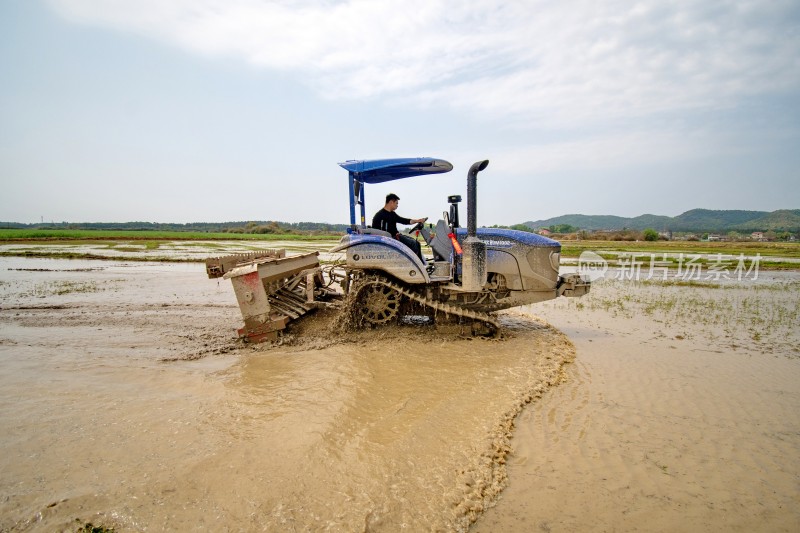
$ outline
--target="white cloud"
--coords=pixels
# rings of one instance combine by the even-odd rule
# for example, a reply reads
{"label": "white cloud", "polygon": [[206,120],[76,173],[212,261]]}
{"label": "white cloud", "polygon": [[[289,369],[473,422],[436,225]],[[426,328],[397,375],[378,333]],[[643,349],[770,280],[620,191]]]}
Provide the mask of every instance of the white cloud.
{"label": "white cloud", "polygon": [[420,105],[444,105],[546,126],[585,124],[600,120],[645,117],[678,111],[730,107],[743,97],[769,92],[796,90],[800,84],[800,9],[793,0],[640,2],[579,0],[570,2],[532,1],[504,2],[484,0],[354,0],[346,1],[170,0],[51,0],[58,12],[73,21],[139,33],[202,55],[235,57],[259,67],[292,71],[328,99],[386,97]]}
{"label": "white cloud", "polygon": [[493,170],[512,175],[526,176],[547,173],[564,169],[594,173],[625,167],[696,158],[695,144],[703,141],[708,149],[712,140],[697,132],[691,141],[670,132],[652,132],[646,134],[638,133],[613,134],[566,141],[524,146],[511,147],[493,154]]}

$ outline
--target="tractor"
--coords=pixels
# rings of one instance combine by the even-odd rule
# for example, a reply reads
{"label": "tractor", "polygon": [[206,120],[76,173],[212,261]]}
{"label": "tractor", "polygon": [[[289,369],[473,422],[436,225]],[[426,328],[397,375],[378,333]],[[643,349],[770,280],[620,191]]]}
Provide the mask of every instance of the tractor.
{"label": "tractor", "polygon": [[534,233],[515,230],[477,227],[477,176],[488,167],[489,160],[479,161],[470,166],[467,177],[467,228],[461,227],[459,217],[460,195],[448,196],[449,207],[435,225],[420,223],[410,229],[409,233],[423,239],[430,253],[419,254],[385,231],[367,226],[365,222],[365,185],[448,172],[454,167],[445,160],[427,157],[372,160],[351,160],[338,164],[348,172],[350,223],[347,232],[330,252],[344,255],[341,261],[325,269],[320,266],[317,252],[286,257],[284,249],[210,259],[205,263],[209,277],[223,277],[231,279],[245,323],[238,335],[252,341],[275,340],[288,322],[319,306],[341,307],[354,318],[357,325],[373,327],[404,321],[435,323],[445,321],[468,324],[475,335],[497,335],[500,326],[491,312],[566,296],[582,296],[590,290],[590,282],[575,274],[559,274],[561,244]]}
{"label": "tractor", "polygon": [[581,296],[589,291],[591,283],[574,274],[559,275],[561,243],[533,233],[509,229],[477,228],[477,177],[489,164],[488,160],[478,161],[470,167],[467,177],[467,228],[461,228],[459,220],[460,195],[448,196],[449,209],[434,226],[419,223],[408,232],[422,238],[431,251],[431,256],[419,255],[387,232],[365,225],[365,185],[400,179],[449,172],[453,167],[448,161],[432,158],[394,159],[347,161],[339,165],[348,171],[350,216],[348,232],[331,252],[345,252],[341,287],[360,323],[379,325],[410,317],[426,317],[433,319],[441,315],[472,323],[473,332],[497,333],[498,325],[490,312],[565,296]]}

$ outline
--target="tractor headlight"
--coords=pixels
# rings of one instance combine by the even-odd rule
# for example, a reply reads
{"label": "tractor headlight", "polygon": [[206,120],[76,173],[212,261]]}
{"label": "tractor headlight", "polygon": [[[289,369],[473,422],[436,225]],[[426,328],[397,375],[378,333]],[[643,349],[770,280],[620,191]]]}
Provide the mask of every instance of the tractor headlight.
{"label": "tractor headlight", "polygon": [[560,272],[559,271],[560,265],[560,252],[551,252],[550,257],[550,262],[551,266],[556,273]]}

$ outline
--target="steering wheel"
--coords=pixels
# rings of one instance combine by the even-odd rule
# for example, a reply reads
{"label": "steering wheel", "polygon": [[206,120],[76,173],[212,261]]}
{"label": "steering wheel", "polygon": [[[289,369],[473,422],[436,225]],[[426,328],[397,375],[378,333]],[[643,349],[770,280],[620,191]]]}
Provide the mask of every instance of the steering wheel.
{"label": "steering wheel", "polygon": [[422,222],[417,223],[416,225],[409,229],[407,233],[411,234],[424,228],[424,224],[426,220],[427,222],[427,217],[425,217]]}

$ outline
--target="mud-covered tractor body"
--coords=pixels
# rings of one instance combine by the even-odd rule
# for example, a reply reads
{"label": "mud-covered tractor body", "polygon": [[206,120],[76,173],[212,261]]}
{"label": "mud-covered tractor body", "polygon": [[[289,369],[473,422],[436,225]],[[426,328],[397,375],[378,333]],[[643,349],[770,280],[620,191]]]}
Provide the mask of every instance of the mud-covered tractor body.
{"label": "mud-covered tractor body", "polygon": [[348,172],[350,223],[347,233],[330,252],[343,254],[343,258],[323,268],[316,252],[287,257],[282,249],[209,259],[206,263],[209,278],[223,277],[231,280],[245,324],[239,331],[240,336],[251,341],[275,340],[289,322],[318,307],[336,307],[355,318],[355,324],[380,325],[410,317],[435,322],[447,320],[470,325],[474,334],[497,333],[499,326],[490,312],[565,296],[579,296],[589,291],[589,284],[575,274],[559,275],[561,246],[558,242],[532,233],[506,229],[476,228],[477,176],[489,163],[481,160],[470,167],[467,179],[468,228],[460,228],[458,207],[461,195],[448,196],[449,209],[435,226],[420,224],[411,232],[425,241],[427,248],[419,254],[385,231],[366,226],[365,186],[404,178],[449,172],[453,167],[448,161],[432,158],[376,159],[339,163]]}
{"label": "mud-covered tractor body", "polygon": [[[339,164],[348,171],[351,227],[332,252],[344,252],[346,276],[343,285],[345,292],[363,290],[363,285],[372,285],[371,293],[402,290],[396,305],[392,299],[381,296],[363,299],[366,322],[382,323],[402,314],[402,300],[410,295],[420,304],[457,316],[459,310],[469,310],[468,316],[552,299],[561,295],[579,296],[588,292],[590,284],[573,275],[559,275],[561,244],[556,241],[530,232],[493,228],[477,228],[476,220],[477,200],[477,174],[488,166],[488,161],[480,161],[471,167],[467,179],[468,228],[460,228],[458,206],[461,196],[449,196],[450,208],[434,226],[417,225],[413,232],[423,239],[430,249],[431,254],[420,256],[387,232],[368,227],[365,220],[365,185],[422,175],[449,172],[453,167],[447,161],[431,158],[347,161]],[[389,307],[380,313],[381,298]],[[387,288],[378,290],[373,287],[377,284]]]}

